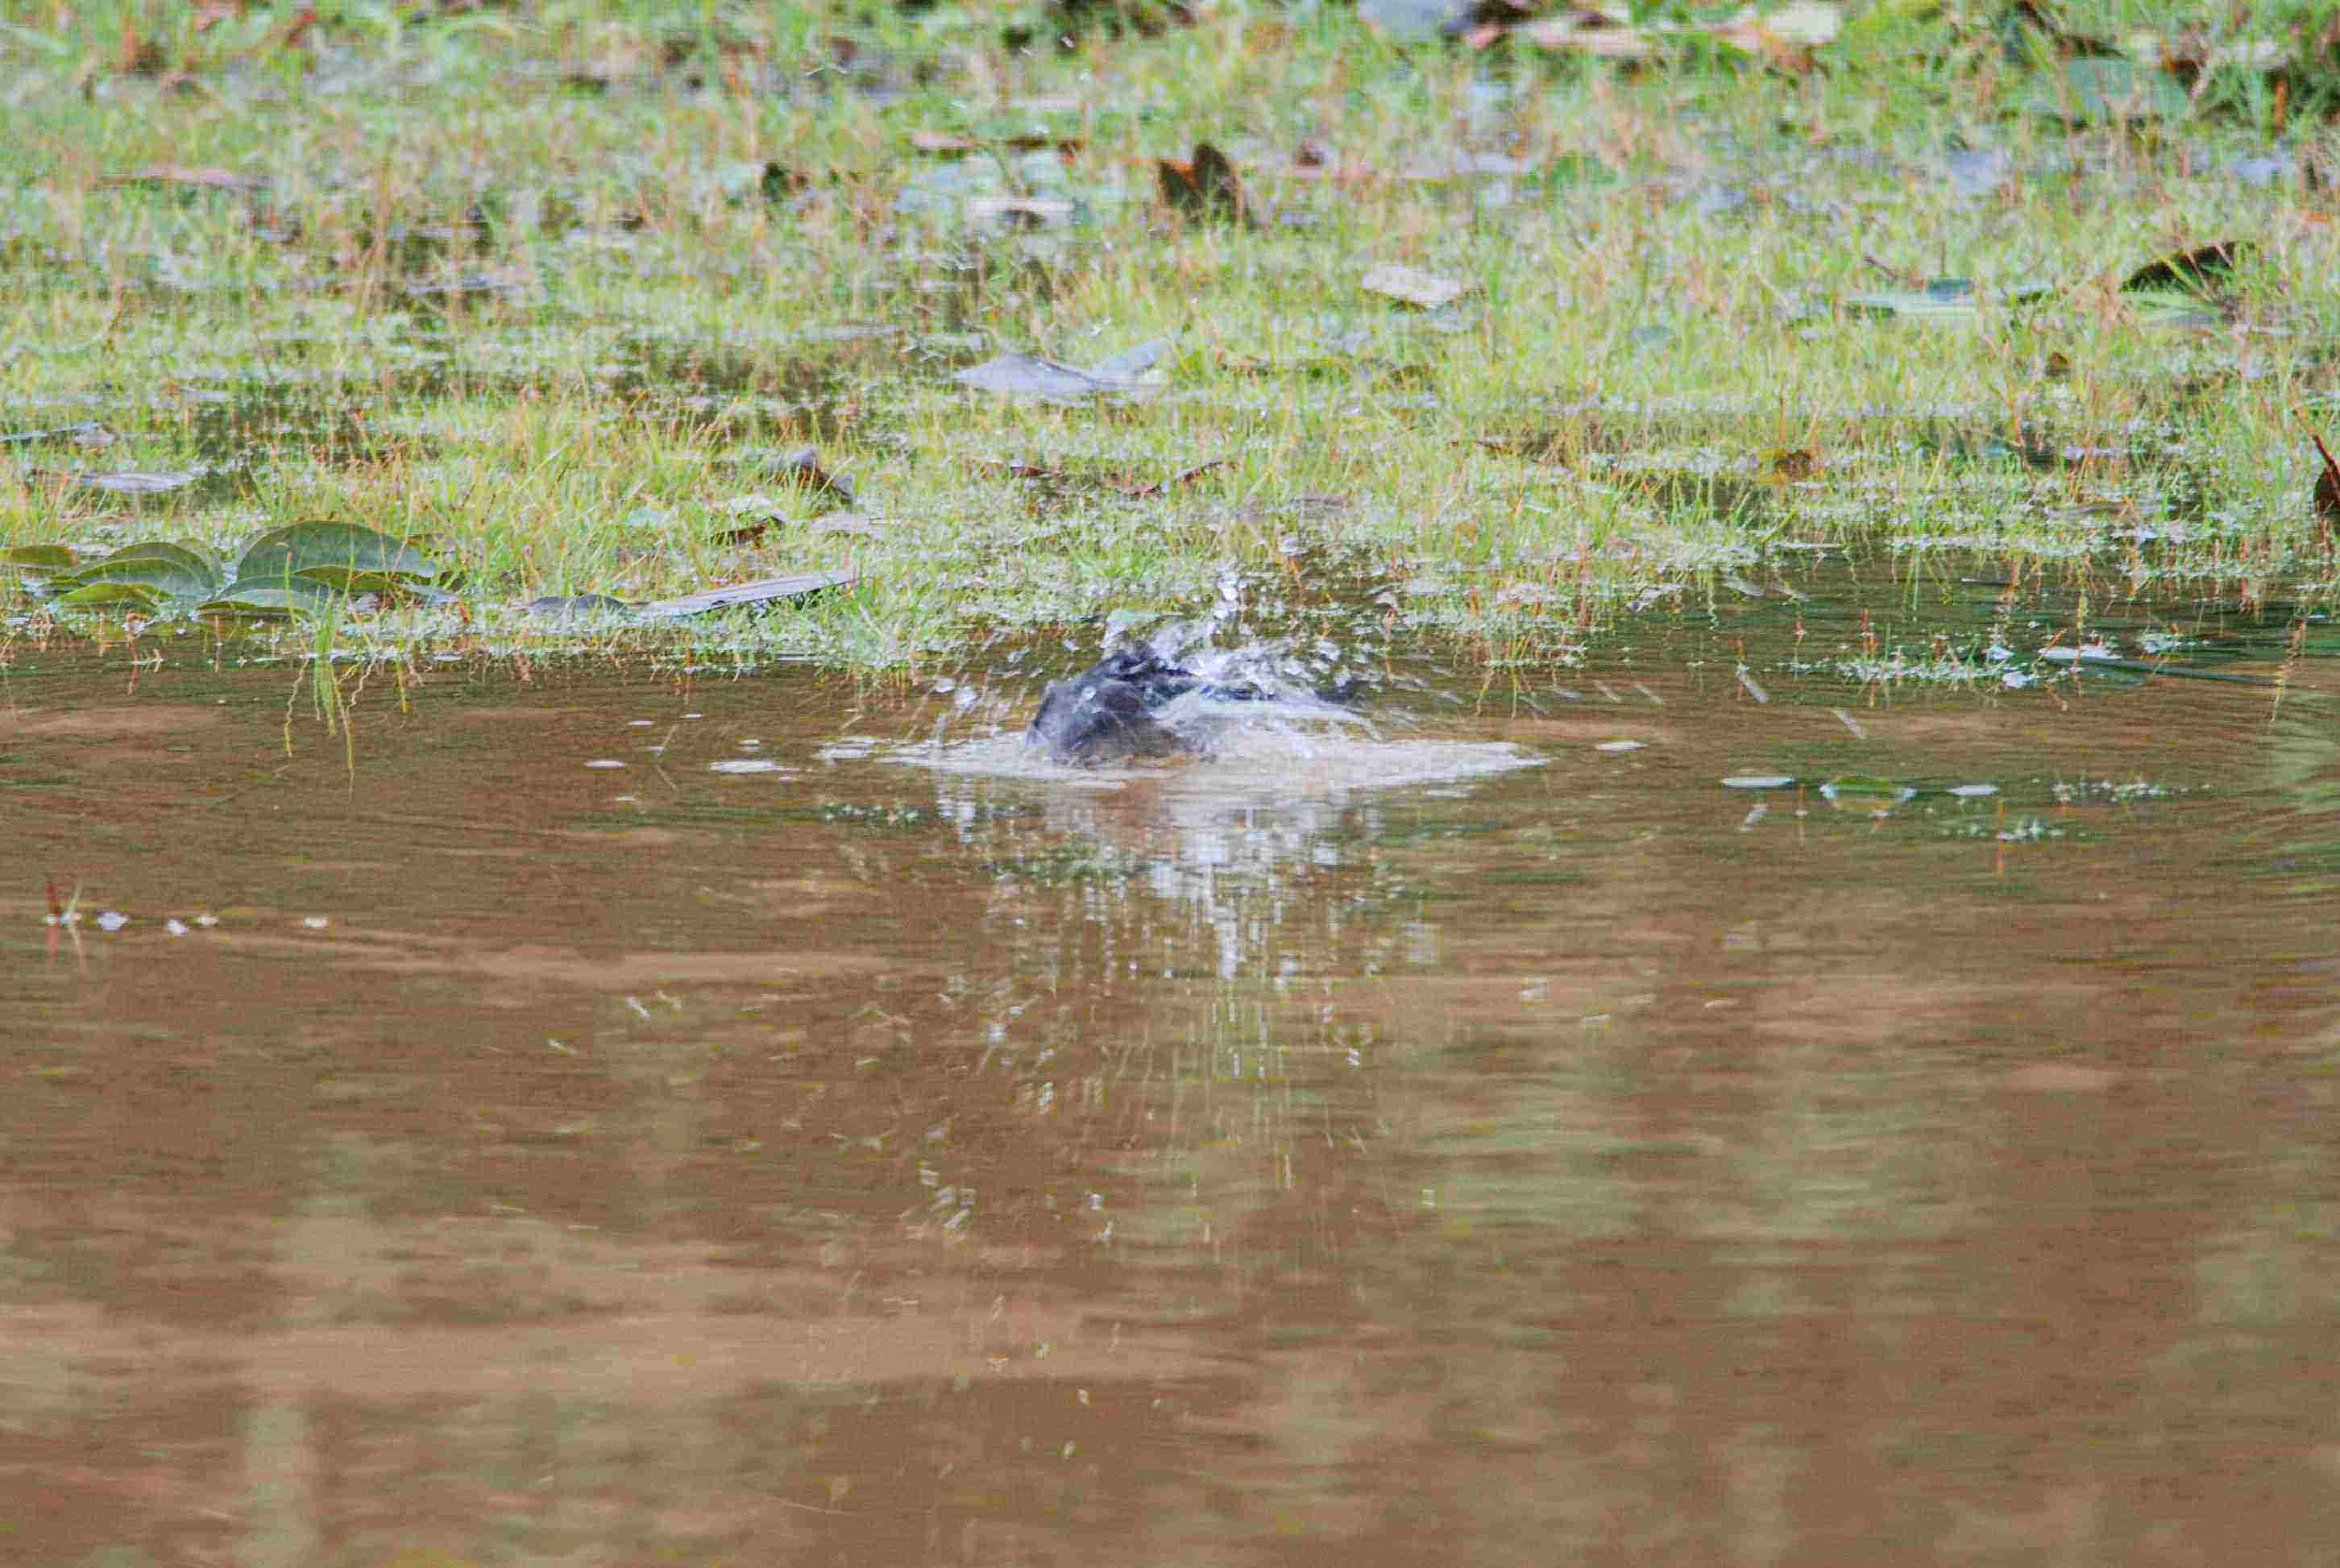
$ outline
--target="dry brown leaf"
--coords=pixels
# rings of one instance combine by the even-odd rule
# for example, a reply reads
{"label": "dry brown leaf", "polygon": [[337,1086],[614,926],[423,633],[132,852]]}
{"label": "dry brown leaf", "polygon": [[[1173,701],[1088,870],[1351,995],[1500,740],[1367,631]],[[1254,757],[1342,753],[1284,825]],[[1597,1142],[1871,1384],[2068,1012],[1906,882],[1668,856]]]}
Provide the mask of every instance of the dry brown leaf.
{"label": "dry brown leaf", "polygon": [[1157,184],[1164,203],[1191,219],[1249,222],[1249,206],[1240,181],[1230,160],[1213,144],[1198,141],[1189,160],[1156,160]]}

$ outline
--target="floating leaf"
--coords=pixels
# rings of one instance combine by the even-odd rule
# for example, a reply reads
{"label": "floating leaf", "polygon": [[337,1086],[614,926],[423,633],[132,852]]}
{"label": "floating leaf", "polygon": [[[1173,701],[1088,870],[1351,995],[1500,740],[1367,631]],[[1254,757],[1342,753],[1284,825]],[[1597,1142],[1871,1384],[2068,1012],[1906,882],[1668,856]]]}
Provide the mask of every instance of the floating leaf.
{"label": "floating leaf", "polygon": [[1363,290],[1422,309],[1433,310],[1453,303],[1466,292],[1465,284],[1411,267],[1389,264],[1372,268],[1360,282]]}
{"label": "floating leaf", "polygon": [[144,582],[122,581],[99,582],[75,588],[55,600],[60,605],[77,609],[133,607],[150,611],[157,608],[167,596],[163,590]]}
{"label": "floating leaf", "polygon": [[269,531],[246,547],[233,572],[237,582],[262,581],[282,586],[288,579],[320,569],[382,573],[428,581],[440,577],[438,564],[413,546],[362,525],[312,520]]}
{"label": "floating leaf", "polygon": [[[192,575],[199,575],[207,580],[206,594],[226,579],[219,560],[206,547],[189,541],[148,541],[125,546],[104,557],[96,565],[108,567],[139,561],[161,561],[174,564]],[[91,572],[86,569],[81,573],[85,581]]]}
{"label": "floating leaf", "polygon": [[954,373],[953,379],[966,386],[1000,395],[1068,403],[1101,394],[1135,391],[1139,378],[1159,360],[1170,342],[1163,337],[1085,369],[1024,353],[1006,353]]}
{"label": "floating leaf", "polygon": [[273,581],[242,579],[195,608],[201,615],[223,615],[266,620],[287,619],[297,613],[314,613],[329,606],[335,597],[329,590],[296,579]]}
{"label": "floating leaf", "polygon": [[48,571],[71,570],[77,560],[74,551],[62,543],[36,543],[12,547],[0,551],[0,565]]}
{"label": "floating leaf", "polygon": [[317,566],[303,569],[292,574],[292,581],[313,583],[337,595],[352,596],[368,594],[396,595],[407,592],[415,586],[415,579],[407,575],[341,566]]}
{"label": "floating leaf", "polygon": [[679,619],[738,608],[754,608],[783,603],[794,604],[858,581],[857,572],[830,569],[761,580],[650,603],[640,607],[646,615],[659,619]]}
{"label": "floating leaf", "polygon": [[160,598],[200,600],[212,595],[219,586],[218,578],[197,563],[154,558],[119,560],[110,558],[76,572],[71,580],[74,589],[64,596],[64,602],[96,602],[77,600],[74,594],[84,589],[112,585],[134,586],[148,590]]}

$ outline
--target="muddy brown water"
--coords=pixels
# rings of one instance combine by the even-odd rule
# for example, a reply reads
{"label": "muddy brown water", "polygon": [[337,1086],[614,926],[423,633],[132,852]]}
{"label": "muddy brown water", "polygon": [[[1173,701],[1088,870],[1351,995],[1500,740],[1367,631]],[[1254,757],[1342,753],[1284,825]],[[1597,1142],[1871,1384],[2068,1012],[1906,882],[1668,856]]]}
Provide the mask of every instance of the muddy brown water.
{"label": "muddy brown water", "polygon": [[[1283,788],[1197,766],[1099,782],[905,761],[948,704],[808,674],[648,682],[594,673],[431,673],[402,710],[378,677],[345,750],[278,669],[229,670],[22,648],[0,679],[0,1561],[28,1563],[2267,1563],[2324,1562],[2340,1533],[2340,745],[2326,670],[2286,693],[2206,682],[1864,694],[1769,677],[1759,706],[1720,660],[1571,670],[1383,734],[1394,749],[1512,747],[1537,766],[1448,780],[1372,765]],[[1889,814],[1815,787],[1845,773],[1919,787]],[[49,878],[79,919],[45,923]]]}

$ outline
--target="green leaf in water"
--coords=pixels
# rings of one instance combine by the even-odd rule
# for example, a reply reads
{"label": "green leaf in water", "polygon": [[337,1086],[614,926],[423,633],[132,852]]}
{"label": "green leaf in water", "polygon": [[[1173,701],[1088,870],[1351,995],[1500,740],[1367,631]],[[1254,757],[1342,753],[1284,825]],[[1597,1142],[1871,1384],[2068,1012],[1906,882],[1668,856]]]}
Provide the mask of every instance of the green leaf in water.
{"label": "green leaf in water", "polygon": [[77,558],[70,547],[58,543],[38,543],[11,547],[0,551],[0,565],[51,571],[72,569]]}
{"label": "green leaf in water", "polygon": [[230,615],[255,619],[285,619],[296,614],[315,613],[330,606],[337,596],[331,590],[297,578],[274,581],[242,579],[196,608],[199,615]]}
{"label": "green leaf in water", "polygon": [[317,521],[297,523],[265,533],[245,549],[233,573],[237,582],[263,581],[282,586],[287,579],[319,569],[394,574],[429,582],[440,575],[436,563],[421,551],[377,531],[355,524]]}
{"label": "green leaf in water", "polygon": [[61,596],[56,601],[60,605],[78,609],[131,608],[151,611],[158,608],[168,595],[147,582],[115,581],[93,583],[79,587]]}
{"label": "green leaf in water", "polygon": [[[207,579],[206,594],[225,581],[225,573],[216,556],[209,549],[192,541],[149,541],[127,545],[104,556],[96,565],[109,567],[138,561],[159,561],[172,563],[189,573]],[[81,574],[84,581],[89,581],[90,571],[85,568]]]}
{"label": "green leaf in water", "polygon": [[59,601],[71,604],[99,602],[77,597],[85,590],[110,586],[131,586],[149,590],[155,599],[201,600],[217,590],[217,583],[209,578],[189,573],[174,563],[151,561],[137,561],[120,563],[102,562],[59,584],[67,589]]}
{"label": "green leaf in water", "polygon": [[295,583],[311,582],[339,595],[352,596],[366,594],[395,595],[410,592],[417,586],[417,580],[411,575],[342,566],[314,566],[304,568],[292,574]]}

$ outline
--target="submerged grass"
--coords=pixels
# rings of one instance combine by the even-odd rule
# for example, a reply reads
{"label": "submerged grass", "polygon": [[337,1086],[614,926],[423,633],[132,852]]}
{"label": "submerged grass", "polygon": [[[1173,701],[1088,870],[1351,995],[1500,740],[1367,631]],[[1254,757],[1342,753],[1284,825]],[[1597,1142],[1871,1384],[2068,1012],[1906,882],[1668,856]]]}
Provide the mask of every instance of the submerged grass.
{"label": "submerged grass", "polygon": [[[1261,623],[1340,624],[1505,668],[1568,660],[1633,609],[1694,616],[1746,583],[1790,588],[1823,550],[1882,563],[1922,631],[1931,577],[1979,572],[2075,590],[2080,605],[2281,602],[2302,620],[2327,612],[2335,571],[2306,432],[2335,424],[2331,342],[2340,306],[2315,78],[2221,74],[2175,111],[2077,122],[2041,107],[2065,55],[1984,8],[1858,7],[1811,72],[1771,70],[1715,45],[1632,65],[1377,37],[1346,10],[1221,4],[1189,26],[1079,32],[1042,7],[350,6],[322,21],[130,1],[0,11],[13,160],[0,181],[0,546],[190,538],[223,550],[269,527],[323,516],[423,539],[463,572],[463,597],[275,634],[283,651],[404,657],[423,645],[498,655],[641,640],[704,660],[804,658],[873,672],[951,663],[991,644],[1095,646],[1091,624],[1116,611],[1195,610],[1235,582]],[[858,571],[858,585],[793,610],[641,634],[544,622],[523,609],[539,595],[650,598],[822,567]],[[1060,406],[970,391],[952,372],[1006,351],[1086,365],[1159,336],[1171,345],[1145,386]],[[1154,160],[1222,145],[1244,183],[1245,221],[1215,221],[1160,199]],[[2124,291],[2133,268],[2195,243],[2246,241],[2233,274],[2190,294]],[[1360,288],[1383,264],[1421,268],[1466,291],[1426,312]],[[2169,7],[2067,9],[2072,28],[2172,27]],[[784,460],[800,443],[854,482],[850,501],[802,482]],[[77,481],[133,469],[201,481],[129,496]]]}

